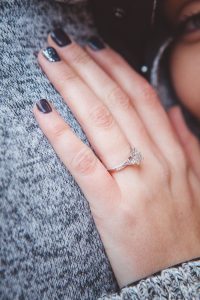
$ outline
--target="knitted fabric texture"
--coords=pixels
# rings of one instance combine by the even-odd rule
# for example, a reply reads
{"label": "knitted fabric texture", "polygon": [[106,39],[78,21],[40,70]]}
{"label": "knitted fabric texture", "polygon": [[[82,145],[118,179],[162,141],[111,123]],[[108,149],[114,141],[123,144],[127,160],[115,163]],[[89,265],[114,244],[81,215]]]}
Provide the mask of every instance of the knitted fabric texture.
{"label": "knitted fabric texture", "polygon": [[16,300],[28,299],[33,300],[70,299],[95,299],[101,295],[102,291],[111,292],[116,290],[117,285],[97,230],[94,224],[87,201],[72,176],[60,161],[47,140],[39,128],[32,113],[33,103],[42,98],[47,98],[52,102],[79,137],[88,144],[86,137],[73,115],[43,73],[34,54],[46,45],[48,32],[57,26],[62,27],[72,36],[82,42],[94,32],[92,20],[83,2],[70,6],[49,0],[0,0],[0,133],[0,296],[1,300]]}
{"label": "knitted fabric texture", "polygon": [[71,175],[61,162],[39,128],[32,114],[32,107],[37,100],[43,98],[49,99],[81,140],[89,145],[87,138],[71,112],[40,69],[35,56],[38,51],[45,46],[48,32],[56,27],[62,27],[74,38],[81,43],[96,32],[85,1],[62,1],[57,2],[52,0],[0,0],[0,7],[0,154],[0,300],[7,300],[57,300],[89,300],[93,300],[103,296],[112,299],[149,299],[142,297],[136,298],[136,295],[151,295],[151,291],[155,290],[155,295],[165,293],[166,286],[172,286],[179,291],[183,287],[183,293],[188,279],[188,288],[195,295],[194,285],[199,277],[192,274],[199,272],[198,265],[194,263],[186,264],[184,268],[192,272],[186,272],[184,281],[176,269],[170,271],[170,276],[144,280],[135,287],[123,289],[121,296],[117,295],[118,286],[91,214],[88,203],[80,189]]}
{"label": "knitted fabric texture", "polygon": [[110,295],[103,295],[97,300],[152,300],[150,299],[159,300],[169,299],[178,300],[196,300],[200,299],[200,261],[196,261],[198,262],[183,263],[180,267],[176,268],[170,268],[163,270],[159,276],[152,276],[145,280],[141,280],[136,286],[125,288],[118,293]]}

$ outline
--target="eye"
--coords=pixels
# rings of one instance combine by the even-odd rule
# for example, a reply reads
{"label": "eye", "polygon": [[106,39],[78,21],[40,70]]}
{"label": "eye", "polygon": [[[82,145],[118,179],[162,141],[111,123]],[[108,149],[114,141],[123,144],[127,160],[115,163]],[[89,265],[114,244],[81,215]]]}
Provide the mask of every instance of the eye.
{"label": "eye", "polygon": [[185,17],[183,21],[179,24],[177,28],[176,33],[181,36],[187,35],[195,32],[199,30],[200,30],[200,13],[198,13],[193,15]]}

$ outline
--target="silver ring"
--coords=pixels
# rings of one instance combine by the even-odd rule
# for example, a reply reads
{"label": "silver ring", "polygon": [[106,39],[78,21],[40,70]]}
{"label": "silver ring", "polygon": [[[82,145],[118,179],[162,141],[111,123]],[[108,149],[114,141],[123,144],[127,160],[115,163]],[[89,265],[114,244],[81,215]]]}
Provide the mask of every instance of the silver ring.
{"label": "silver ring", "polygon": [[139,166],[143,160],[143,157],[141,153],[135,148],[133,148],[131,147],[130,153],[128,159],[119,165],[113,168],[110,169],[106,169],[110,172],[119,171],[123,169],[128,166],[135,165]]}

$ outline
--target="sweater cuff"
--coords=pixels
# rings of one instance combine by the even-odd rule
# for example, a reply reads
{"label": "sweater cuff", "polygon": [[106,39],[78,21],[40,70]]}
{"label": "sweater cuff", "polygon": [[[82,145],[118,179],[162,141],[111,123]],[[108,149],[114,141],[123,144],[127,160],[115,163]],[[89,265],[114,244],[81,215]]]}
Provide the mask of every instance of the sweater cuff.
{"label": "sweater cuff", "polygon": [[179,264],[156,273],[149,277],[145,278],[133,283],[128,285],[120,290],[116,293],[112,294],[104,294],[97,300],[122,300],[124,299],[129,300],[133,300],[137,299],[141,300],[152,299],[185,299],[189,300],[194,299],[200,299],[200,257],[193,260]]}

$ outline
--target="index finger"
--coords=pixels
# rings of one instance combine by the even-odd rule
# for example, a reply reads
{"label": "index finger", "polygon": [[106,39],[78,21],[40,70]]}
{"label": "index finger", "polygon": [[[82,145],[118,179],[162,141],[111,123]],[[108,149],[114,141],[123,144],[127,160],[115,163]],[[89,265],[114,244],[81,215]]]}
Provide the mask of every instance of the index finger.
{"label": "index finger", "polygon": [[116,195],[119,195],[117,183],[91,149],[85,144],[74,134],[69,126],[61,117],[47,100],[41,99],[34,108],[33,111],[37,121],[38,121],[40,127],[46,136],[61,160],[73,176],[83,192],[88,201],[89,201],[90,207],[95,216],[99,215],[104,216],[110,211],[114,209],[114,205],[118,203]]}

